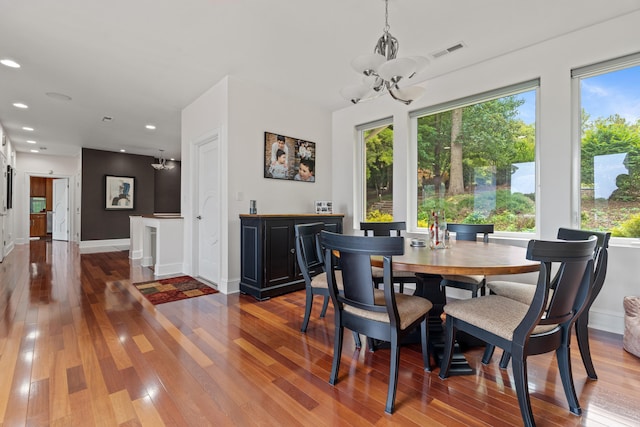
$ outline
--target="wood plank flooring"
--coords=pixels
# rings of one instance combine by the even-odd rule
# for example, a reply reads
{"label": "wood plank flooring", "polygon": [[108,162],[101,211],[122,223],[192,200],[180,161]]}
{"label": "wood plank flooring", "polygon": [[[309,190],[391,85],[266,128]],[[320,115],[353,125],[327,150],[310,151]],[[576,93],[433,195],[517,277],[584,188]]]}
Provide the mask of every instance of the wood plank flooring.
{"label": "wood plank flooring", "polygon": [[[499,351],[488,366],[481,365],[482,348],[465,352],[477,374],[440,380],[437,367],[430,373],[422,371],[419,346],[405,346],[402,350],[395,414],[384,414],[390,352],[357,350],[347,333],[339,382],[334,386],[328,385],[333,349],[333,312],[331,307],[325,319],[319,319],[321,300],[317,298],[307,334],[299,333],[304,304],[304,290],[259,303],[250,296],[215,294],[154,306],[147,302],[130,283],[153,279],[151,270],[131,264],[125,252],[80,255],[74,243],[36,241],[16,247],[0,266],[0,426],[287,426],[388,425],[417,426],[501,426],[522,424],[510,369],[498,369]],[[622,339],[618,335],[592,331],[592,352],[599,380],[588,380],[575,345],[572,358],[575,383],[584,414],[579,417],[569,413],[553,354],[529,357],[529,382],[535,419],[539,426],[640,426],[640,360],[622,350]]]}

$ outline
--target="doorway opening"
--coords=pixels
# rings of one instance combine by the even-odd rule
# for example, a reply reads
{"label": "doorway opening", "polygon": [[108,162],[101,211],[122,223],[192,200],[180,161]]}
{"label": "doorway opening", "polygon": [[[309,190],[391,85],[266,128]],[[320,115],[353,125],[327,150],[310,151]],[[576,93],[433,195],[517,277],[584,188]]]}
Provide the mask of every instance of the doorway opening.
{"label": "doorway opening", "polygon": [[54,240],[69,241],[70,231],[69,177],[57,177],[39,176],[31,175],[29,179],[29,240],[44,240],[49,241]]}

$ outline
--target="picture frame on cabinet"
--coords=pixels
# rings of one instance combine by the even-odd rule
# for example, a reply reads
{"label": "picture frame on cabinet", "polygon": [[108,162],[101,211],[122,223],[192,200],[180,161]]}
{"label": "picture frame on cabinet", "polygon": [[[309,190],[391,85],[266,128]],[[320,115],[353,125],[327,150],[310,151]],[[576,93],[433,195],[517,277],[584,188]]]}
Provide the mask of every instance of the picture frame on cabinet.
{"label": "picture frame on cabinet", "polygon": [[135,194],[135,177],[116,176],[106,175],[105,178],[105,210],[134,210]]}

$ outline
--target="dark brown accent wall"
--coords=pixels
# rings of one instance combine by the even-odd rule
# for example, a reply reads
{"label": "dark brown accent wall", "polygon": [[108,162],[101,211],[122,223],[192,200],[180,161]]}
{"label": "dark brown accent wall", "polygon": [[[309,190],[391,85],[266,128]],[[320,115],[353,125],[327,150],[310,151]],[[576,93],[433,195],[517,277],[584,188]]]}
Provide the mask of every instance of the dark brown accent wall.
{"label": "dark brown accent wall", "polygon": [[181,213],[181,162],[175,161],[166,161],[167,165],[173,165],[175,168],[168,170],[161,170],[155,171],[154,213]]}
{"label": "dark brown accent wall", "polygon": [[[82,164],[81,241],[94,240],[121,239],[130,237],[129,216],[149,214],[156,212],[180,212],[180,169],[178,164],[172,171],[165,170],[156,172],[151,166],[154,161],[154,157],[82,148]],[[106,195],[105,182],[105,175],[135,177],[134,195],[134,210],[105,210]],[[157,207],[155,202],[156,186],[162,189],[162,200]],[[169,176],[155,176],[166,172],[175,172]],[[177,205],[169,204],[165,200],[177,200]]]}

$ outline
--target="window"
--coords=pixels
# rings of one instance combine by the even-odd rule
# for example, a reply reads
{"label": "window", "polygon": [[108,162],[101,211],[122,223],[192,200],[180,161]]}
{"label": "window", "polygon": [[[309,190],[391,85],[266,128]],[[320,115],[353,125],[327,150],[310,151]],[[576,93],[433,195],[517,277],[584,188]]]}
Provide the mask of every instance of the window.
{"label": "window", "polygon": [[581,124],[580,129],[580,220],[581,228],[589,230],[611,231],[613,237],[640,237],[640,108],[640,54],[627,57],[575,70],[571,73],[579,84]]}
{"label": "window", "polygon": [[416,220],[418,228],[426,228],[433,212],[439,211],[447,222],[464,223],[493,223],[496,231],[534,232],[535,228],[535,103],[538,81],[535,80],[412,113],[415,132],[417,153]]}
{"label": "window", "polygon": [[363,163],[363,187],[362,191],[363,209],[362,221],[388,222],[393,221],[393,128],[391,120],[387,119],[382,121],[359,126]]}

